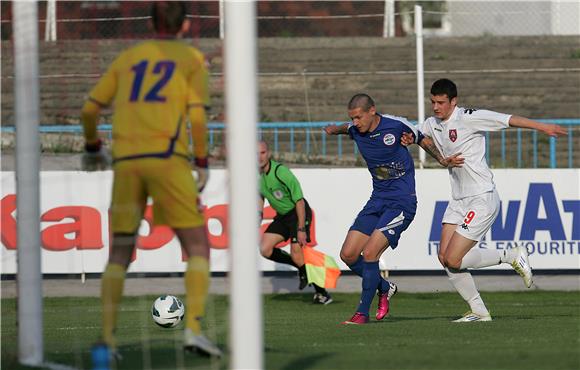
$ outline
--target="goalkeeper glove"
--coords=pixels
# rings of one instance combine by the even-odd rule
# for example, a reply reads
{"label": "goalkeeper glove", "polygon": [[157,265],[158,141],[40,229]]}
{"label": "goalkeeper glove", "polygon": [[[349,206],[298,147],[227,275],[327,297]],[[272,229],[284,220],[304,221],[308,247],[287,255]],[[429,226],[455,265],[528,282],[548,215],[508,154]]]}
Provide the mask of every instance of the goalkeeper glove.
{"label": "goalkeeper glove", "polygon": [[81,166],[82,170],[87,171],[94,171],[105,170],[110,164],[110,159],[108,155],[102,146],[102,142],[100,139],[94,144],[85,143],[85,151],[82,157],[81,162]]}
{"label": "goalkeeper glove", "polygon": [[194,158],[194,170],[197,174],[197,182],[198,192],[202,192],[206,185],[209,178],[208,161],[207,157],[203,158]]}

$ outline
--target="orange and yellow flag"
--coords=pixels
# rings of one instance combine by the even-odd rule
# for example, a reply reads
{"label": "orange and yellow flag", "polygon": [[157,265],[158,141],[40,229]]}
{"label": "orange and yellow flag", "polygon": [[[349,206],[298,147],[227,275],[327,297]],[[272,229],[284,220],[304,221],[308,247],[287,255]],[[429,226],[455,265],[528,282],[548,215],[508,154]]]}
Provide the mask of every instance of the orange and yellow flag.
{"label": "orange and yellow flag", "polygon": [[309,247],[304,247],[303,250],[304,258],[307,274],[308,283],[314,283],[320,287],[329,288],[336,288],[336,284],[341,272],[334,258]]}

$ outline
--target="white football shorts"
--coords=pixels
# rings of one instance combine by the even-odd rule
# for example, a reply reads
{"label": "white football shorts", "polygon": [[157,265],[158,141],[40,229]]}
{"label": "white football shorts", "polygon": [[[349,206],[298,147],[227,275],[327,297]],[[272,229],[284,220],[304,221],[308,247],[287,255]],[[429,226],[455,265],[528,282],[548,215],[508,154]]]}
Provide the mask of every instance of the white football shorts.
{"label": "white football shorts", "polygon": [[457,225],[456,232],[469,239],[476,241],[480,241],[491,227],[499,212],[500,208],[500,200],[497,191],[495,190],[474,196],[468,197],[458,200],[451,200],[448,205],[443,217],[442,223],[454,224]]}

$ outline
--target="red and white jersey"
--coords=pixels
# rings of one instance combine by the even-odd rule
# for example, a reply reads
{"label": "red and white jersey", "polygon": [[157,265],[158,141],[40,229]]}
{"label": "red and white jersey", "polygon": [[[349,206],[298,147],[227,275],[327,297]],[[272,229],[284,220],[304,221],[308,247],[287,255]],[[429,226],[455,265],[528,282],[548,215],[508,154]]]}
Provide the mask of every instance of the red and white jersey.
{"label": "red and white jersey", "polygon": [[509,120],[511,115],[489,111],[456,107],[447,122],[435,117],[427,118],[418,128],[424,135],[432,138],[436,146],[444,157],[459,153],[466,159],[463,166],[449,169],[450,179],[453,199],[460,199],[494,190],[495,186],[492,173],[487,165],[485,153],[486,149],[485,132],[490,131],[498,131],[509,127]]}

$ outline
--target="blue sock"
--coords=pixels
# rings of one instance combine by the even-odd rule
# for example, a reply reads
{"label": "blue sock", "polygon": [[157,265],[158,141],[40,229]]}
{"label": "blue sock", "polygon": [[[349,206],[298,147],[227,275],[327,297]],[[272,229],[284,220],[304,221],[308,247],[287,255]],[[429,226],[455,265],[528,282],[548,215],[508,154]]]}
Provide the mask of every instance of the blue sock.
{"label": "blue sock", "polygon": [[362,289],[361,299],[357,311],[364,314],[368,316],[369,312],[370,306],[378,288],[381,280],[378,261],[374,262],[364,262],[363,280],[362,285],[363,291]]}
{"label": "blue sock", "polygon": [[[362,254],[352,265],[348,265],[349,268],[357,275],[361,277],[362,277],[364,268],[364,260],[362,256]],[[380,278],[380,283],[379,290],[380,294],[384,294],[387,293],[390,288],[390,286],[389,282],[381,277]]]}
{"label": "blue sock", "polygon": [[361,277],[363,276],[364,264],[364,260],[361,254],[358,258],[352,265],[348,265],[349,268],[357,275]]}
{"label": "blue sock", "polygon": [[379,293],[382,294],[388,293],[390,286],[389,282],[381,277],[381,279],[379,287]]}

